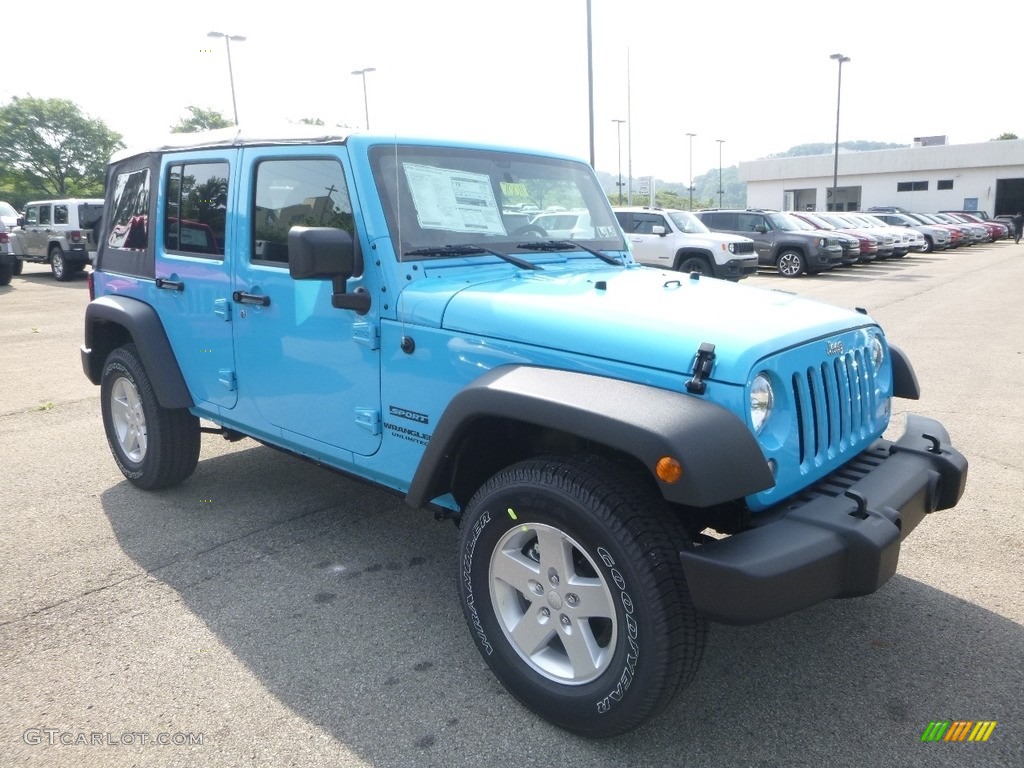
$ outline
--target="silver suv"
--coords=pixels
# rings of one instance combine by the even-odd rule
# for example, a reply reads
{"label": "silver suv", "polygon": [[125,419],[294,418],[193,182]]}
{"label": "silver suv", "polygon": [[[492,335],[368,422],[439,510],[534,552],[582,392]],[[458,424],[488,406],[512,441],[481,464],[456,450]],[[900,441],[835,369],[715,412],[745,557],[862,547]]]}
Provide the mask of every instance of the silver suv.
{"label": "silver suv", "polygon": [[99,227],[102,220],[103,200],[71,198],[45,201],[30,201],[25,207],[25,215],[17,220],[20,226],[14,233],[14,249],[17,256],[23,260],[49,264],[54,277],[60,281],[69,280],[94,258]]}
{"label": "silver suv", "polygon": [[687,211],[640,207],[616,208],[615,215],[632,247],[634,258],[644,265],[664,267],[688,273],[696,272],[706,275],[736,281],[757,272],[757,259],[753,240],[744,236],[712,232],[695,216]]}

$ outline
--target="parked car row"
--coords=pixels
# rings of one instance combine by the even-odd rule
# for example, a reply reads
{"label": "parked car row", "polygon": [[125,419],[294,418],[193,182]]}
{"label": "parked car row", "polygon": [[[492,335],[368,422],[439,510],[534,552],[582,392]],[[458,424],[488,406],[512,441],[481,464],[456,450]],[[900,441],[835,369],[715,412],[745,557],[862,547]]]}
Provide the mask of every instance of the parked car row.
{"label": "parked car row", "polygon": [[760,267],[773,268],[786,278],[822,272],[841,265],[849,266],[881,259],[903,257],[912,252],[924,252],[936,246],[921,233],[893,227],[867,214],[849,212],[841,214],[753,209],[710,209],[696,212],[696,216],[713,231],[747,236],[753,240]]}
{"label": "parked car row", "polygon": [[959,233],[958,237],[953,238],[955,242],[951,243],[952,247],[1013,238],[1014,228],[1012,221],[1008,222],[998,221],[982,216],[980,212],[956,211],[945,211],[934,213],[922,213],[910,212],[898,207],[879,207],[868,208],[871,213],[890,222],[896,226],[915,226],[923,224],[942,227],[953,233]]}

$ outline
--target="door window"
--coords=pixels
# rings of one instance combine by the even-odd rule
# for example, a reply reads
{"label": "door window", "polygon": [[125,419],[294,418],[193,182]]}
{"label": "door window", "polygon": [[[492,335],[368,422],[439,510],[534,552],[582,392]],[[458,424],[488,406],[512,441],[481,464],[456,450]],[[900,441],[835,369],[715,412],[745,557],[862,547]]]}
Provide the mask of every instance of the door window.
{"label": "door window", "polygon": [[54,224],[65,225],[69,224],[68,213],[68,205],[55,205],[53,210],[54,218]]}
{"label": "door window", "polygon": [[254,262],[283,266],[288,264],[288,232],[292,226],[331,227],[342,229],[354,235],[353,213],[345,179],[340,162],[332,159],[275,159],[259,162],[256,169],[256,191],[252,215],[253,227],[251,258]]}
{"label": "door window", "polygon": [[664,226],[666,233],[668,230],[663,216],[655,214],[641,213],[634,213],[634,233],[638,234],[653,235],[653,226]]}
{"label": "door window", "polygon": [[28,206],[25,215],[26,225],[37,225],[39,222],[39,211],[38,206]]}
{"label": "door window", "polygon": [[47,225],[51,224],[51,205],[44,205],[39,207],[39,225]]}
{"label": "door window", "polygon": [[226,161],[211,162],[171,165],[168,170],[164,242],[166,249],[201,256],[223,259],[226,230],[229,166]]}

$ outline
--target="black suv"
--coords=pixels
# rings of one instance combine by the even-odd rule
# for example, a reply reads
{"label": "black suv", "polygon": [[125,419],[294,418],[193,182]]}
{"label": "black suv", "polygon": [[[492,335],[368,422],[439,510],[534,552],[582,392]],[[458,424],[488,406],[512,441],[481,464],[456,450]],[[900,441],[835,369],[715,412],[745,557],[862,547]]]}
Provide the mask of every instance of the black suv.
{"label": "black suv", "polygon": [[822,232],[806,231],[787,214],[779,211],[760,209],[711,209],[694,213],[712,231],[733,233],[746,236],[754,240],[760,266],[774,267],[780,275],[787,277],[797,277],[805,273],[816,273],[830,269],[842,263],[843,251],[841,243],[834,235]]}

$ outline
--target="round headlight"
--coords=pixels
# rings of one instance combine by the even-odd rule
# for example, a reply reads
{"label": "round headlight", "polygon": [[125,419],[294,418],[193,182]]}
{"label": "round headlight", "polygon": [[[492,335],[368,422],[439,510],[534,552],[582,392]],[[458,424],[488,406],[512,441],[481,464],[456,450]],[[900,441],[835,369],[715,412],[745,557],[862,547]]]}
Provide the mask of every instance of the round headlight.
{"label": "round headlight", "polygon": [[878,336],[874,336],[871,341],[870,348],[871,360],[875,374],[879,371],[885,359],[885,351],[881,340]]}
{"label": "round headlight", "polygon": [[752,382],[750,392],[750,416],[755,431],[759,432],[769,417],[773,406],[774,396],[770,381],[765,373],[759,373]]}

